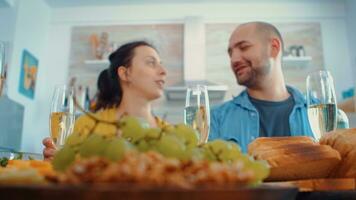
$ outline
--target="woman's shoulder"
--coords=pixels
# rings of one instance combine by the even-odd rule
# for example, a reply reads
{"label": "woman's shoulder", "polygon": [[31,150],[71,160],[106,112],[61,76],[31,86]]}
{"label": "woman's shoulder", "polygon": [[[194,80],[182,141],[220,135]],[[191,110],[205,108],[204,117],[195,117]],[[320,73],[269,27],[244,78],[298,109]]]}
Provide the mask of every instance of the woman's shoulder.
{"label": "woman's shoulder", "polygon": [[91,123],[93,120],[93,123],[96,119],[99,120],[111,122],[113,122],[117,120],[117,112],[116,108],[111,108],[107,109],[101,110],[95,113],[89,113],[81,115],[76,121],[76,122],[81,121]]}

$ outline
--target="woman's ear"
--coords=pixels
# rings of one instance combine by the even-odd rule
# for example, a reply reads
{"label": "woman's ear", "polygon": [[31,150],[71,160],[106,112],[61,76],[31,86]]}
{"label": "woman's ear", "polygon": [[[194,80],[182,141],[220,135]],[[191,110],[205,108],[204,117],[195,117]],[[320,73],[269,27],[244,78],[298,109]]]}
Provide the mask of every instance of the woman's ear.
{"label": "woman's ear", "polygon": [[125,81],[129,81],[128,79],[127,68],[123,66],[119,66],[121,67],[118,67],[117,72],[118,77],[119,75],[120,80]]}

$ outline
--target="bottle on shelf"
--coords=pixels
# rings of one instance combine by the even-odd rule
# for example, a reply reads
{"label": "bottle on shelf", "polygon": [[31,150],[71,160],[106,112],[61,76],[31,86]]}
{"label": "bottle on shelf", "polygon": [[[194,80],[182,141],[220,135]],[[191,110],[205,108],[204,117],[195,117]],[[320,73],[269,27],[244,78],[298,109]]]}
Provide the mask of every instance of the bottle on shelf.
{"label": "bottle on shelf", "polygon": [[84,109],[87,111],[90,111],[90,107],[91,103],[89,92],[89,88],[88,85],[85,89],[84,105]]}

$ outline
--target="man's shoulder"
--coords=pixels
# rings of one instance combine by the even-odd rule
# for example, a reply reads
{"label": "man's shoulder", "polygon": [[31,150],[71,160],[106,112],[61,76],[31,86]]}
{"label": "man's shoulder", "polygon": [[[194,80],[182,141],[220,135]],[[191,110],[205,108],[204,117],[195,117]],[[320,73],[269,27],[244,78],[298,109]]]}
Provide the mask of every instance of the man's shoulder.
{"label": "man's shoulder", "polygon": [[234,99],[227,101],[222,103],[222,104],[217,105],[212,108],[212,112],[220,112],[225,111],[229,109],[234,106],[236,106],[235,102],[234,104]]}
{"label": "man's shoulder", "polygon": [[228,112],[232,111],[236,111],[235,110],[240,108],[241,107],[240,103],[241,99],[240,95],[236,97],[223,103],[215,106],[212,109],[212,114],[215,115],[220,115],[218,114],[223,113],[225,116]]}
{"label": "man's shoulder", "polygon": [[291,95],[292,95],[296,105],[302,106],[306,104],[306,99],[302,92],[296,88],[291,86],[287,85],[287,89]]}
{"label": "man's shoulder", "polygon": [[233,99],[223,102],[222,103],[217,105],[213,107],[213,109],[218,110],[219,109],[223,109],[223,108],[231,106],[233,103]]}

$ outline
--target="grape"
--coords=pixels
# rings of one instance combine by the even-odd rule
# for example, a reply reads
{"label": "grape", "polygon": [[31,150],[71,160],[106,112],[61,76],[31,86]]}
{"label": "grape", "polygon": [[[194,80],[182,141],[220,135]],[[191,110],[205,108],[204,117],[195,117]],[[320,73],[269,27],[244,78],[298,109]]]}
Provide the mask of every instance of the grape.
{"label": "grape", "polygon": [[152,148],[157,142],[160,137],[161,133],[161,129],[159,128],[147,128],[149,129],[144,129],[143,134],[143,138],[137,141],[136,142],[135,144],[139,151],[144,152],[149,151],[147,150],[152,150]]}
{"label": "grape", "polygon": [[163,155],[167,157],[171,157],[180,159],[184,159],[185,146],[184,145],[176,136],[172,135],[163,135],[159,141],[157,143],[157,150]]}
{"label": "grape", "polygon": [[231,149],[231,145],[230,147],[227,142],[217,139],[219,140],[216,140],[209,142],[204,145],[204,148],[209,152],[210,150],[210,153],[205,153],[210,157],[214,156],[216,158],[213,160],[223,161],[221,157],[220,157],[222,153],[226,152],[224,151],[229,151]]}
{"label": "grape", "polygon": [[73,133],[74,134],[70,134],[68,138],[67,137],[65,145],[68,145],[72,147],[78,145],[82,144],[83,140],[84,141],[86,137],[87,136],[83,134]]}
{"label": "grape", "polygon": [[161,129],[159,128],[148,128],[150,129],[145,129],[143,134],[145,138],[153,139],[157,139],[159,138],[161,133]]}
{"label": "grape", "polygon": [[143,132],[144,130],[140,122],[137,118],[129,116],[124,116],[126,117],[121,118],[120,123],[119,121],[120,129],[122,132],[122,136],[130,141],[134,143],[135,142],[143,138],[144,136]]}
{"label": "grape", "polygon": [[170,133],[174,131],[175,129],[175,127],[171,125],[167,125],[162,128],[162,132],[166,133]]}
{"label": "grape", "polygon": [[223,140],[217,139],[219,140],[210,141],[212,142],[207,143],[211,148],[214,153],[217,154],[221,153],[222,152],[227,150],[231,150],[232,148],[232,146],[227,142]]}
{"label": "grape", "polygon": [[116,136],[117,134],[117,129],[115,125],[106,123],[97,123],[96,127],[93,132],[99,135],[107,137],[107,138],[111,138]]}
{"label": "grape", "polygon": [[108,141],[107,141],[101,136],[97,134],[91,134],[86,140],[85,139],[79,149],[79,152],[82,157],[98,156],[103,155],[104,152],[108,144]]}
{"label": "grape", "polygon": [[234,142],[229,141],[227,142],[231,145],[232,149],[234,149],[239,152],[241,152],[241,148],[238,144]]}
{"label": "grape", "polygon": [[133,149],[134,148],[131,143],[130,143],[123,138],[115,138],[113,139],[112,139],[105,151],[104,154],[105,157],[113,161],[117,161],[121,159],[125,153],[126,152]]}
{"label": "grape", "polygon": [[54,169],[60,171],[64,171],[68,166],[72,164],[75,158],[75,153],[73,149],[68,146],[65,146],[55,154],[53,160],[52,159],[52,164]]}
{"label": "grape", "polygon": [[244,169],[249,169],[252,165],[254,161],[253,157],[250,156],[245,154],[241,154],[241,157],[240,155],[239,160],[241,160],[244,164]]}
{"label": "grape", "polygon": [[221,160],[225,162],[232,162],[240,159],[240,157],[242,153],[236,149],[234,148],[229,150],[227,149],[226,149],[220,153],[219,158]]}
{"label": "grape", "polygon": [[155,140],[148,140],[147,142],[148,146],[148,150],[156,151],[157,152],[161,152],[158,150],[158,146],[159,140],[153,139]]}
{"label": "grape", "polygon": [[150,148],[150,146],[147,141],[143,140],[139,140],[141,141],[138,141],[137,145],[136,145],[138,150],[142,152],[145,152],[149,150]]}
{"label": "grape", "polygon": [[73,134],[70,134],[66,141],[66,143],[64,145],[69,147],[72,148],[75,153],[78,153],[81,145],[87,137],[87,135],[75,133],[71,133]]}
{"label": "grape", "polygon": [[193,147],[195,148],[190,148],[185,151],[184,155],[183,160],[204,160],[205,158],[205,154],[203,153],[205,153],[203,148]]}
{"label": "grape", "polygon": [[253,161],[250,167],[255,173],[255,178],[258,180],[262,180],[268,177],[270,171],[268,163],[265,161]]}
{"label": "grape", "polygon": [[240,158],[242,154],[239,146],[235,143],[222,140],[218,139],[207,143],[203,147],[208,151],[210,151],[210,153],[206,153],[206,154],[210,160],[214,157],[216,158],[213,160],[217,160],[223,162],[228,162],[230,163],[240,159]]}
{"label": "grape", "polygon": [[199,141],[199,136],[198,132],[189,126],[188,126],[184,124],[179,124],[175,126],[175,130],[173,131],[178,137],[182,139],[187,146],[188,148],[192,148],[197,146]]}
{"label": "grape", "polygon": [[204,159],[211,161],[218,161],[218,159],[211,149],[210,149],[209,145],[207,145],[208,143],[201,148],[204,156]]}

